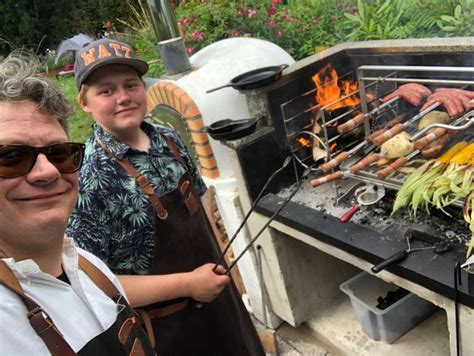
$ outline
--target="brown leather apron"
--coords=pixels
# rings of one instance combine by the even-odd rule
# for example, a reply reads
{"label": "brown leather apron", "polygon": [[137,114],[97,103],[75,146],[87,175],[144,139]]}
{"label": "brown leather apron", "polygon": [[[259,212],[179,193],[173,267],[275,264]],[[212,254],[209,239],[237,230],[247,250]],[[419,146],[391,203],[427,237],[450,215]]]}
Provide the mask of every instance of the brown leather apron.
{"label": "brown leather apron", "polygon": [[[108,296],[116,302],[119,311],[115,323],[108,329],[88,342],[77,354],[78,355],[120,355],[141,356],[156,355],[145,332],[140,325],[137,316],[127,302],[109,279],[95,265],[79,255],[79,266],[98,287]],[[25,304],[28,310],[28,318],[32,327],[43,340],[52,356],[67,356],[76,355],[57,328],[53,321],[35,301],[25,294],[23,289],[14,275],[4,262],[0,260],[0,282],[19,296]]]}
{"label": "brown leather apron", "polygon": [[[223,355],[228,356],[265,355],[254,326],[237,290],[232,281],[213,302],[197,307],[196,303],[190,303],[184,308],[168,316],[151,319],[156,342],[155,349],[160,356],[174,355]],[[218,259],[220,252],[213,232],[194,186],[189,169],[180,179],[178,188],[158,198],[155,194],[152,200],[156,211],[155,250],[151,274],[167,274],[183,272],[189,272],[206,263],[215,263]],[[168,146],[178,160],[186,167],[186,163],[180,155],[176,145],[167,136],[162,135]],[[152,312],[160,308],[182,302],[183,298],[155,304],[144,308]],[[128,171],[140,183],[140,178]],[[123,162],[114,157],[123,166]],[[129,171],[129,166],[123,168]],[[161,203],[156,203],[157,198]]]}

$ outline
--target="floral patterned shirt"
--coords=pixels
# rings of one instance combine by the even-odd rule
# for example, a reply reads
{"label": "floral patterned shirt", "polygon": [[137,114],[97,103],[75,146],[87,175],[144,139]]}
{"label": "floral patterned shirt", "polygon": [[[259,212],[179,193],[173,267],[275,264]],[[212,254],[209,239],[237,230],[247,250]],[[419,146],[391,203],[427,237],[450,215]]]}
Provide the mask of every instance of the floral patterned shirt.
{"label": "floral patterned shirt", "polygon": [[[78,245],[99,257],[116,273],[148,274],[151,268],[154,251],[155,212],[148,197],[136,183],[134,179],[91,137],[86,143],[86,151],[83,165],[80,172],[80,192],[77,206],[69,221],[67,235],[73,237]],[[205,193],[206,187],[183,143],[174,130],[161,126],[143,122],[141,127],[150,138],[150,147],[148,152],[139,151],[117,140],[94,123],[94,134],[120,159],[127,158],[137,171],[146,177],[158,196],[162,196],[176,189],[180,178],[188,170],[174,156],[161,135],[166,135],[174,141],[191,171],[197,192],[201,196]]]}

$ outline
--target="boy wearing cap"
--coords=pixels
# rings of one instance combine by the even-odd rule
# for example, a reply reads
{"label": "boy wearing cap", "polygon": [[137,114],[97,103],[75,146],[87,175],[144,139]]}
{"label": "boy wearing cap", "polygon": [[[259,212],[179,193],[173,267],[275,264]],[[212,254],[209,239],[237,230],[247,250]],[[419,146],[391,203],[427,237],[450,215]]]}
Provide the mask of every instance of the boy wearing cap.
{"label": "boy wearing cap", "polygon": [[[141,312],[156,340],[155,349],[160,355],[260,355],[264,354],[251,320],[232,282],[221,293],[207,283],[217,277],[223,278],[224,269],[221,265],[214,274],[208,263],[217,261],[219,251],[199,198],[207,191],[195,165],[177,134],[171,129],[143,121],[146,110],[146,94],[142,78],[148,68],[146,63],[136,58],[133,49],[126,44],[111,40],[98,40],[76,53],[75,73],[80,105],[94,120],[94,135],[86,143],[85,161],[80,173],[80,198],[67,230],[80,246],[102,258],[116,274],[164,275],[191,271],[201,266],[209,273],[209,279],[200,281],[179,298],[146,306]],[[200,298],[198,289],[215,290],[214,300]],[[180,281],[172,276],[170,280],[179,289]],[[208,303],[203,305],[195,301]]]}

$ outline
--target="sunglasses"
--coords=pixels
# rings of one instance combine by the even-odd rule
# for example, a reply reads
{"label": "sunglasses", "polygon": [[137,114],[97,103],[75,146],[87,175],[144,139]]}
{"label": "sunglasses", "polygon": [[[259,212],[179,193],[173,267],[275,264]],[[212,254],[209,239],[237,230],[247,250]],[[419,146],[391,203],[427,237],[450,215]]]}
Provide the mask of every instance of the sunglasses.
{"label": "sunglasses", "polygon": [[60,173],[73,173],[80,169],[83,160],[85,145],[81,143],[64,142],[66,143],[59,143],[44,147],[35,147],[24,145],[0,145],[0,178],[12,178],[21,176],[30,172],[36,162],[38,154],[42,153],[47,157],[48,161],[56,167]]}

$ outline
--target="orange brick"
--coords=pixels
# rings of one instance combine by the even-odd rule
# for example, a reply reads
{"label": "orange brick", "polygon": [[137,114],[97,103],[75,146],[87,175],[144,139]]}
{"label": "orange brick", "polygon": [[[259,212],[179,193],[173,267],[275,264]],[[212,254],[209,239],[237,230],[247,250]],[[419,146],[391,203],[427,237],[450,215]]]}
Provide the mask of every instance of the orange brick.
{"label": "orange brick", "polygon": [[200,119],[190,120],[186,120],[186,125],[188,126],[189,130],[196,131],[198,131],[203,128],[204,125],[203,122],[202,118],[198,118]]}
{"label": "orange brick", "polygon": [[200,112],[197,106],[195,105],[193,105],[185,110],[183,114],[186,117],[192,117],[196,116],[200,114]]}
{"label": "orange brick", "polygon": [[179,110],[182,114],[184,112],[187,105],[192,104],[190,105],[194,104],[194,103],[190,97],[190,96],[186,94],[179,98],[180,102],[179,106]]}
{"label": "orange brick", "polygon": [[209,144],[204,146],[198,145],[195,146],[196,153],[201,156],[205,157],[210,155],[214,153],[213,152],[212,148]]}
{"label": "orange brick", "polygon": [[209,143],[209,139],[207,134],[205,133],[192,133],[191,135],[193,142],[197,143],[198,144],[202,144]]}
{"label": "orange brick", "polygon": [[214,169],[210,170],[205,168],[202,168],[201,173],[201,175],[211,179],[217,178],[221,175],[220,174],[218,169]]}

